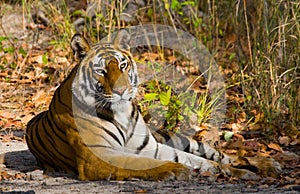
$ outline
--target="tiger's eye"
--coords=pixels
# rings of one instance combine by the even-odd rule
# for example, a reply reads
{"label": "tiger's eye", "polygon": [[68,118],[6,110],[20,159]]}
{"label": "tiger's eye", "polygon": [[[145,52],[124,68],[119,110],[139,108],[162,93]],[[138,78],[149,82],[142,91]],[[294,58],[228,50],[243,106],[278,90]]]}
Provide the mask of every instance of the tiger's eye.
{"label": "tiger's eye", "polygon": [[95,71],[97,73],[95,74],[99,74],[98,75],[103,77],[107,72],[107,71],[103,69],[99,69]]}
{"label": "tiger's eye", "polygon": [[126,69],[127,65],[127,63],[121,63],[119,67],[120,67],[121,71],[122,70]]}

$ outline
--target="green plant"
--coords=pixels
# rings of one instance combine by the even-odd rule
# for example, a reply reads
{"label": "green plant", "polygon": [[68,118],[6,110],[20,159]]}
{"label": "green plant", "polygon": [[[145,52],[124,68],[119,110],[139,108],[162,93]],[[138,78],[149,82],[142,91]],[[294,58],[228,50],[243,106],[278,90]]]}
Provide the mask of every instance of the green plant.
{"label": "green plant", "polygon": [[218,110],[217,109],[219,105],[218,99],[221,97],[217,94],[210,96],[208,91],[201,95],[193,91],[184,91],[177,94],[174,91],[171,86],[168,85],[155,79],[148,82],[143,85],[145,92],[143,99],[139,104],[141,108],[143,115],[153,114],[161,116],[164,121],[163,125],[167,129],[174,131],[178,131],[178,125],[182,122],[188,125],[192,123],[193,124],[201,125],[210,120],[213,112]]}
{"label": "green plant", "polygon": [[4,44],[2,44],[6,41],[9,41],[8,37],[2,36],[0,36],[0,52],[3,51],[4,53],[8,53],[13,54],[15,50],[16,49],[12,46],[4,46]]}
{"label": "green plant", "polygon": [[172,88],[169,86],[163,83],[156,80],[152,80],[152,81],[147,82],[144,86],[147,91],[148,91],[144,96],[144,100],[138,105],[142,106],[146,106],[148,110],[149,109],[153,109],[152,111],[154,110],[156,114],[160,114],[161,115],[166,119],[164,124],[167,129],[174,129],[179,121],[183,120],[182,112],[181,107],[181,102],[178,98],[174,93],[172,95]]}

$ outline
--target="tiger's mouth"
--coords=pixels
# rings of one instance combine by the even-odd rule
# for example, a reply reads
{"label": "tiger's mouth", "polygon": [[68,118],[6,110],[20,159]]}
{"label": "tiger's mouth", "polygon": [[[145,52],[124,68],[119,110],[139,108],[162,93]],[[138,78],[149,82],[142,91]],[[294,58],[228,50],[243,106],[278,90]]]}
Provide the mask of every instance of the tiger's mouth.
{"label": "tiger's mouth", "polygon": [[133,97],[133,92],[128,90],[126,90],[122,93],[114,92],[111,93],[113,94],[100,94],[95,96],[96,109],[97,108],[102,108],[106,109],[107,108],[111,108],[112,104],[117,105],[125,104],[131,101],[132,101]]}
{"label": "tiger's mouth", "polygon": [[119,92],[114,92],[114,90],[112,94],[112,98],[111,102],[114,103],[119,103],[127,101],[131,101],[133,96],[132,92],[127,89],[125,90],[121,93]]}

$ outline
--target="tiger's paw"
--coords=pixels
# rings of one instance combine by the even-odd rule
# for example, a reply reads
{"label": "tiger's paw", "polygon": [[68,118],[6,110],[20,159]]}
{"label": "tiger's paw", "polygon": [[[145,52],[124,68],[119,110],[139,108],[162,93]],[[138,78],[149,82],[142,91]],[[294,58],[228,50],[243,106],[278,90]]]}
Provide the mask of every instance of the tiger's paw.
{"label": "tiger's paw", "polygon": [[220,170],[219,164],[216,162],[210,160],[206,160],[202,162],[201,162],[199,167],[195,169],[199,170],[200,173],[204,173],[209,172],[213,174],[215,174],[219,172]]}
{"label": "tiger's paw", "polygon": [[251,180],[253,181],[258,180],[261,178],[257,174],[246,169],[240,169],[232,167],[228,164],[225,164],[220,167],[222,173],[223,173],[231,177],[233,177],[244,180]]}
{"label": "tiger's paw", "polygon": [[248,157],[246,158],[250,165],[253,166],[257,169],[257,173],[263,176],[270,176],[274,178],[277,178],[280,174],[282,171],[281,164],[272,158],[266,157],[258,156],[256,157]]}
{"label": "tiger's paw", "polygon": [[151,178],[152,178],[155,180],[182,180],[186,181],[190,179],[191,177],[191,172],[189,168],[184,165],[179,163],[169,162],[168,163],[153,169],[148,172]]}
{"label": "tiger's paw", "polygon": [[278,162],[271,158],[259,156],[255,157],[237,157],[233,163],[231,164],[223,164],[221,167],[222,172],[228,175],[246,180],[257,180],[261,178],[262,177],[268,177],[270,176],[274,178],[278,177],[282,171],[281,166]]}

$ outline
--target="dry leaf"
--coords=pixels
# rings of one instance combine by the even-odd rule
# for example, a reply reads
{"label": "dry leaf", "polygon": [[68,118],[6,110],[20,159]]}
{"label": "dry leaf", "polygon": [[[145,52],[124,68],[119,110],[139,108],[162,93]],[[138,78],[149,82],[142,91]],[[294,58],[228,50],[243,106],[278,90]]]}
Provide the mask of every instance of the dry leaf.
{"label": "dry leaf", "polygon": [[227,44],[232,44],[236,42],[237,40],[237,35],[233,33],[230,34],[226,36],[226,40]]}
{"label": "dry leaf", "polygon": [[264,113],[259,113],[255,115],[255,123],[260,122],[264,117]]}
{"label": "dry leaf", "polygon": [[259,185],[258,188],[261,189],[269,188],[270,186],[267,184],[262,184],[264,185]]}
{"label": "dry leaf", "polygon": [[15,178],[18,179],[22,179],[23,178],[21,174],[20,173],[16,173],[18,174],[15,174]]}
{"label": "dry leaf", "polygon": [[293,153],[287,152],[280,152],[273,156],[274,158],[275,159],[280,162],[287,163],[288,165],[292,165],[293,163],[297,165],[297,164],[299,161],[300,157],[297,155]]}
{"label": "dry leaf", "polygon": [[259,142],[252,140],[250,141],[245,141],[244,143],[244,147],[246,150],[250,150],[259,151],[260,147],[260,146]]}
{"label": "dry leaf", "polygon": [[12,133],[8,133],[8,134],[3,135],[5,134],[3,134],[0,136],[1,142],[10,142],[13,136],[13,134]]}
{"label": "dry leaf", "polygon": [[43,55],[37,55],[39,56],[35,56],[31,58],[30,59],[30,63],[34,63],[35,62],[39,64],[43,64]]}
{"label": "dry leaf", "polygon": [[224,153],[232,155],[237,154],[238,151],[233,149],[226,149],[225,148]]}
{"label": "dry leaf", "polygon": [[168,61],[171,63],[173,63],[178,60],[177,59],[176,57],[172,55],[173,56],[169,56],[168,59]]}
{"label": "dry leaf", "polygon": [[231,124],[232,133],[233,131],[235,134],[239,132],[239,131],[243,129],[243,126],[239,123],[235,123]]}
{"label": "dry leaf", "polygon": [[228,145],[228,148],[235,149],[241,149],[243,146],[243,140],[244,140],[242,136],[237,134],[234,134],[234,137],[233,142]]}
{"label": "dry leaf", "polygon": [[68,59],[65,57],[60,57],[56,56],[54,59],[54,62],[57,63],[68,63]]}
{"label": "dry leaf", "polygon": [[300,144],[300,137],[297,139],[296,139],[289,144],[293,146],[294,146],[298,144]]}
{"label": "dry leaf", "polygon": [[291,140],[288,136],[282,136],[284,137],[279,137],[279,142],[281,145],[288,146],[290,144]]}
{"label": "dry leaf", "polygon": [[135,190],[134,193],[148,193],[148,190],[146,189],[142,189],[138,190]]}
{"label": "dry leaf", "polygon": [[15,113],[12,112],[12,110],[0,110],[0,118],[3,117],[1,118],[10,119],[14,119],[16,117]]}
{"label": "dry leaf", "polygon": [[275,143],[271,143],[267,145],[269,148],[275,150],[279,152],[283,152],[281,148],[278,144]]}
{"label": "dry leaf", "polygon": [[26,115],[22,117],[21,116],[21,121],[22,123],[26,124],[32,119],[34,115],[30,114],[28,114]]}
{"label": "dry leaf", "polygon": [[36,91],[38,92],[33,96],[32,101],[36,102],[37,103],[45,103],[46,95],[45,91],[43,90],[38,90],[40,91]]}
{"label": "dry leaf", "polygon": [[157,53],[153,53],[149,52],[148,53],[144,53],[142,54],[143,60],[150,61],[157,61],[155,60],[159,59],[159,55]]}
{"label": "dry leaf", "polygon": [[247,116],[245,112],[241,112],[238,116],[237,121],[241,123],[246,122],[247,118]]}
{"label": "dry leaf", "polygon": [[200,174],[205,177],[209,177],[213,175],[211,172],[207,171]]}

